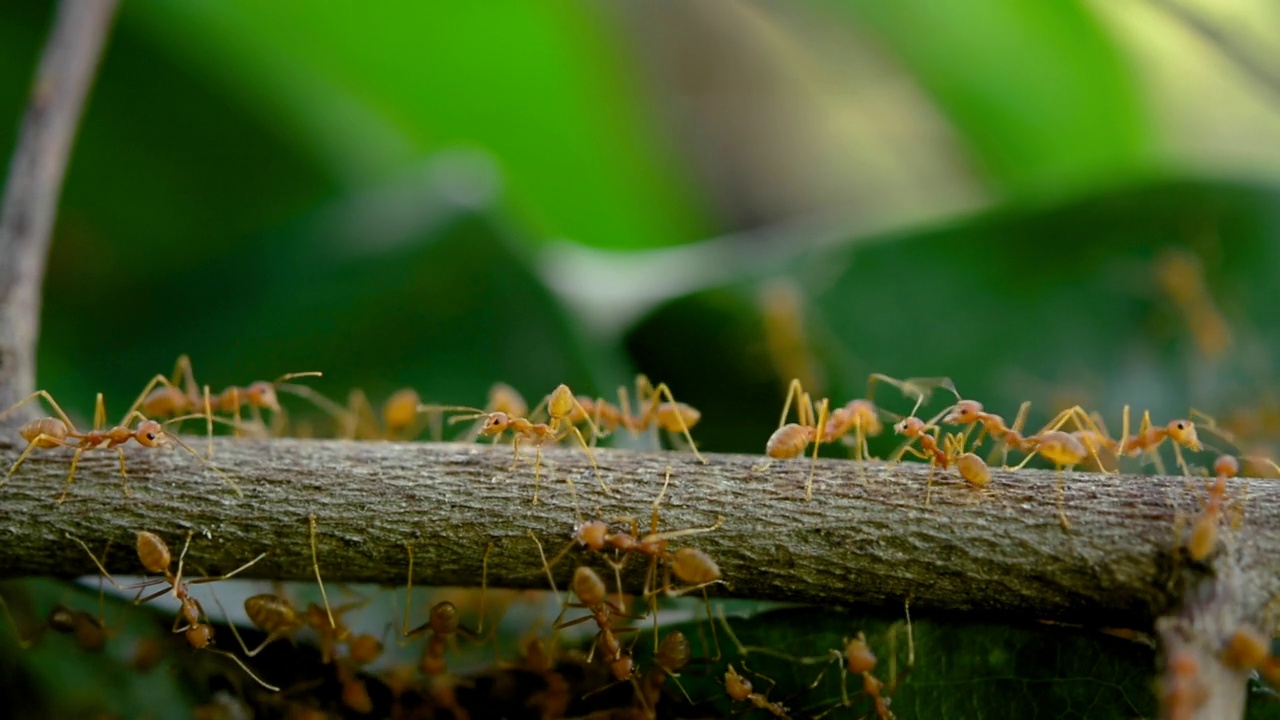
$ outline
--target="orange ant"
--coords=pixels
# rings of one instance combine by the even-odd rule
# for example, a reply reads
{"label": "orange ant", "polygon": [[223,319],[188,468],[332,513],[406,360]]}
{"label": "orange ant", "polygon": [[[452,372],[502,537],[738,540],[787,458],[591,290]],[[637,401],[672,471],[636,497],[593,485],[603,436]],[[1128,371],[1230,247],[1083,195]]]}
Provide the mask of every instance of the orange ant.
{"label": "orange ant", "polygon": [[[656,649],[653,658],[654,666],[644,675],[640,685],[642,694],[641,699],[648,708],[655,707],[661,699],[662,690],[669,676],[679,685],[678,673],[690,660],[692,655],[691,646],[686,636],[680,630],[673,630],[666,635]],[[681,692],[692,702],[681,685]]]}
{"label": "orange ant", "polygon": [[738,673],[730,663],[724,677],[724,684],[727,695],[735,702],[748,702],[755,707],[766,711],[779,718],[789,719],[788,708],[779,702],[770,702],[765,694],[754,692],[752,683]]}
{"label": "orange ant", "polygon": [[349,393],[347,410],[348,425],[343,429],[343,436],[352,439],[407,440],[417,436],[422,430],[419,409],[421,398],[413,388],[403,388],[393,393],[383,404],[380,423],[374,416],[373,410],[365,393],[359,389],[354,389]]}
{"label": "orange ant", "polygon": [[604,582],[596,572],[585,566],[578,566],[575,571],[571,585],[573,592],[579,599],[579,603],[567,603],[564,608],[577,607],[586,609],[591,614],[572,620],[554,623],[554,629],[559,630],[593,620],[598,627],[597,642],[604,654],[606,663],[615,680],[620,682],[631,681],[639,693],[639,688],[635,681],[639,673],[632,657],[625,652],[617,637],[617,633],[631,630],[614,628],[612,624],[613,618],[632,618],[607,600],[607,592]]}
{"label": "orange ant", "polygon": [[[812,500],[813,478],[820,445],[824,438],[830,415],[828,399],[824,398],[818,403],[815,418],[815,407],[809,394],[803,390],[798,380],[793,380],[789,388],[778,428],[766,442],[766,454],[770,459],[761,469],[768,466],[775,459],[789,459],[802,455],[809,445],[813,444],[813,456],[806,485],[806,500]],[[799,423],[785,423],[794,396],[796,400]]]}
{"label": "orange ant", "polygon": [[1141,454],[1153,457],[1159,474],[1165,472],[1157,451],[1159,446],[1167,439],[1172,440],[1177,463],[1185,475],[1190,474],[1181,452],[1181,446],[1193,451],[1202,451],[1202,446],[1197,436],[1195,424],[1189,419],[1175,419],[1162,426],[1154,426],[1151,421],[1149,411],[1144,411],[1143,419],[1135,436],[1129,436],[1130,419],[1130,407],[1126,405],[1123,411],[1123,428],[1119,446],[1119,455],[1134,457]]}
{"label": "orange ant", "polygon": [[420,668],[423,674],[430,676],[441,676],[448,672],[444,654],[446,643],[455,643],[458,634],[473,638],[478,637],[478,633],[460,624],[458,610],[452,602],[442,601],[433,605],[429,612],[429,618],[427,622],[413,629],[409,628],[412,598],[413,558],[412,545],[406,542],[405,546],[409,560],[406,589],[406,606],[402,630],[402,637],[412,640],[430,631],[431,633],[420,661]]}
{"label": "orange ant", "polygon": [[[503,412],[491,412],[464,406],[450,406],[418,405],[419,412],[436,410],[451,411],[465,411],[473,414],[457,416],[451,419],[450,423],[480,418],[485,418],[480,432],[481,436],[494,436],[495,442],[509,429],[515,437],[513,444],[514,456],[513,471],[518,466],[520,438],[524,438],[533,442],[536,449],[534,501],[536,505],[540,484],[540,468],[543,444],[548,441],[557,442],[567,437],[570,433],[574,434],[591,462],[602,489],[606,494],[610,493],[600,473],[593,454],[578,428],[570,424],[561,432],[557,424],[563,421],[568,412],[558,418],[553,414],[552,424],[532,422],[526,418],[511,416]],[[561,384],[552,395],[551,407],[558,412],[567,401],[572,406],[577,403],[567,386]]]}
{"label": "orange ant", "polygon": [[[168,417],[185,414],[197,414],[206,418],[209,440],[207,456],[212,457],[213,413],[233,414],[232,424],[238,433],[241,426],[241,407],[248,405],[257,424],[262,425],[260,410],[267,409],[279,416],[282,411],[276,390],[282,390],[308,400],[343,424],[348,413],[337,404],[308,387],[285,382],[300,377],[321,377],[323,373],[316,371],[287,373],[270,382],[256,381],[244,387],[230,386],[217,393],[212,393],[208,385],[200,389],[195,382],[189,357],[185,354],[178,357],[172,380],[158,373],[147,383],[130,409],[130,413],[137,410],[154,417]],[[176,387],[181,381],[186,389]]]}
{"label": "orange ant", "polygon": [[[1,486],[13,475],[34,450],[66,447],[74,449],[66,486],[56,503],[63,504],[69,492],[81,456],[86,450],[103,449],[115,450],[119,454],[123,493],[128,497],[127,476],[123,445],[132,439],[145,448],[163,447],[172,442],[182,448],[223,479],[243,498],[243,493],[234,481],[203,458],[175,435],[164,431],[162,424],[148,418],[132,409],[118,426],[103,431],[106,413],[102,393],[97,394],[93,429],[87,432],[78,431],[65,412],[47,391],[39,390],[0,413],[0,421],[25,404],[37,398],[43,398],[56,413],[58,417],[41,417],[19,427],[19,434],[29,443],[0,482]],[[135,419],[139,421],[137,427],[130,426]]]}
{"label": "orange ant", "polygon": [[[265,552],[231,572],[214,577],[206,577],[194,580],[184,580],[182,576],[184,560],[195,531],[189,530],[182,550],[179,556],[177,572],[171,571],[172,557],[169,547],[158,535],[147,531],[137,532],[136,551],[140,562],[148,572],[162,574],[162,579],[145,581],[128,589],[118,584],[83,541],[67,532],[66,537],[75,541],[83,548],[108,582],[120,590],[140,589],[134,604],[142,604],[166,594],[171,594],[181,603],[171,632],[182,633],[193,649],[209,651],[230,657],[254,680],[271,691],[279,691],[278,687],[267,684],[256,675],[233,653],[213,647],[214,629],[207,621],[207,615],[199,601],[190,595],[190,585],[221,581],[232,577],[255,564],[266,556]],[[158,583],[166,583],[169,588],[142,598],[142,589]]]}
{"label": "orange ant", "polygon": [[0,606],[14,631],[18,646],[22,649],[26,649],[38,642],[46,628],[65,635],[72,635],[78,647],[87,652],[99,652],[105,647],[108,635],[104,622],[97,616],[85,611],[73,610],[62,604],[55,605],[47,615],[43,623],[32,636],[24,638],[4,598],[0,595]]}
{"label": "orange ant", "polygon": [[[626,555],[639,553],[650,557],[650,564],[645,583],[645,594],[649,594],[650,585],[653,581],[658,560],[674,558],[667,548],[668,541],[676,538],[714,531],[723,524],[724,516],[718,516],[715,524],[709,527],[659,532],[659,507],[671,480],[672,468],[668,465],[662,489],[652,505],[651,525],[649,534],[638,537],[638,524],[633,518],[631,533],[611,532],[609,524],[600,520],[593,520],[576,526],[573,539],[549,562],[548,567],[554,566],[575,543],[586,547],[593,552],[602,552],[608,547]],[[657,619],[655,613],[655,651],[657,647]],[[617,572],[622,564],[611,563]]]}
{"label": "orange ant", "polygon": [[[676,401],[666,383],[653,384],[644,374],[636,376],[635,395],[640,412],[632,414],[627,390],[623,385],[618,388],[619,405],[614,405],[603,399],[577,395],[571,408],[568,404],[568,397],[559,398],[560,408],[553,408],[551,404],[557,401],[554,395],[544,400],[553,419],[559,417],[574,425],[590,420],[593,431],[593,439],[611,434],[621,427],[635,436],[655,426],[668,433],[682,433],[690,449],[698,460],[704,464],[708,461],[698,450],[689,430],[700,421],[701,413],[690,405]],[[604,428],[608,432],[600,433],[598,428]]]}

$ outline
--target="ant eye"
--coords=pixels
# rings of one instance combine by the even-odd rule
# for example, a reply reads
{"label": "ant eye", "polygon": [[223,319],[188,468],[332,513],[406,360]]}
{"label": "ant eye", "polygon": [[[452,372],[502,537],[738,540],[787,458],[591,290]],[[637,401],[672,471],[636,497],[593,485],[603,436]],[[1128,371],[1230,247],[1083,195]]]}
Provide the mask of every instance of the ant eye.
{"label": "ant eye", "polygon": [[1176,429],[1181,430],[1185,429],[1185,423],[1180,422],[1176,424]]}
{"label": "ant eye", "polygon": [[156,434],[154,433],[147,433],[147,439],[150,440],[154,441],[156,438]]}

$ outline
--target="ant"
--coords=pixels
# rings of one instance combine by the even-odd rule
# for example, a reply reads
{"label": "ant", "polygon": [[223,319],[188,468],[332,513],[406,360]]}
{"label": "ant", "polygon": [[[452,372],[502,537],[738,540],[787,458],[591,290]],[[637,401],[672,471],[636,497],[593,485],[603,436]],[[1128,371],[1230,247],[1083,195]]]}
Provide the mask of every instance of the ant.
{"label": "ant", "polygon": [[788,708],[780,702],[770,702],[765,694],[754,692],[752,683],[738,673],[730,663],[724,677],[724,684],[727,695],[735,702],[748,702],[755,707],[768,712],[776,717],[789,720]]}
{"label": "ant", "polygon": [[[943,438],[942,447],[938,443],[938,436],[941,430],[936,423],[941,414],[927,421],[921,420],[912,414],[894,425],[894,432],[908,439],[891,457],[891,462],[897,462],[906,452],[931,463],[926,492],[926,505],[930,504],[935,469],[940,466],[944,471],[956,463],[962,477],[976,487],[984,487],[990,480],[990,470],[981,458],[965,449],[965,435],[960,433],[949,433]],[[918,451],[914,446],[917,442],[921,446]]]}
{"label": "ant", "polygon": [[597,639],[611,673],[616,681],[634,681],[638,676],[638,670],[632,658],[623,649],[617,637],[618,632],[632,630],[614,628],[612,624],[613,618],[633,618],[608,601],[605,583],[595,571],[585,566],[577,566],[571,584],[573,592],[579,599],[579,603],[566,603],[564,609],[575,607],[587,609],[590,614],[572,620],[554,623],[554,629],[559,630],[593,620],[599,628]]}
{"label": "ant", "polygon": [[[570,411],[566,411],[561,417],[552,416],[552,424],[534,423],[527,418],[509,415],[503,412],[491,412],[464,406],[450,406],[418,405],[418,412],[438,410],[447,411],[465,411],[473,414],[451,417],[450,424],[461,421],[485,418],[480,432],[481,436],[493,436],[496,442],[508,429],[515,435],[513,445],[514,454],[513,471],[518,466],[520,438],[524,438],[533,442],[536,449],[534,503],[537,503],[540,481],[540,469],[543,444],[548,441],[557,442],[567,437],[570,433],[574,434],[591,462],[602,489],[606,494],[610,492],[601,475],[592,452],[578,428],[570,424],[561,432],[558,423],[563,421]],[[564,402],[568,402],[572,408],[576,401],[566,385],[560,385],[552,396],[551,408],[556,411],[563,409]],[[563,400],[566,393],[569,400]]]}
{"label": "ant", "polygon": [[[715,524],[708,527],[662,532],[658,532],[660,504],[667,490],[671,478],[672,468],[668,465],[662,489],[652,505],[651,525],[649,534],[638,537],[638,522],[633,519],[631,533],[611,532],[609,524],[601,520],[594,520],[578,525],[570,542],[550,561],[549,566],[554,566],[575,543],[586,547],[593,552],[603,552],[607,547],[628,556],[632,553],[647,555],[650,559],[650,565],[645,582],[645,595],[649,594],[649,588],[654,579],[658,560],[673,558],[667,547],[668,541],[680,537],[714,531],[723,524],[724,516],[718,516]],[[655,613],[655,652],[657,648],[657,619]],[[610,563],[617,571],[621,569],[621,563]]]}
{"label": "ant", "polygon": [[413,388],[403,388],[393,393],[382,405],[381,422],[375,419],[373,410],[365,393],[359,389],[354,389],[349,393],[346,413],[347,423],[343,430],[343,436],[349,439],[408,440],[417,436],[422,430],[418,408],[421,404],[421,398]]}
{"label": "ant", "polygon": [[[120,424],[104,431],[106,411],[102,394],[98,393],[95,404],[94,428],[86,433],[78,431],[68,416],[47,391],[39,390],[0,413],[0,421],[27,403],[38,398],[45,400],[58,417],[41,417],[19,427],[19,435],[29,443],[1,481],[1,486],[13,475],[34,450],[67,447],[74,450],[66,485],[56,503],[61,504],[66,500],[81,456],[86,450],[111,449],[119,454],[123,494],[129,498],[124,450],[121,446],[133,440],[145,448],[163,447],[171,442],[179,446],[221,477],[242,498],[243,493],[234,481],[203,458],[175,435],[165,432],[161,423],[149,419],[136,410],[131,410]],[[139,421],[136,427],[131,426],[134,419]]]}
{"label": "ant", "polygon": [[[308,387],[285,382],[300,377],[321,377],[323,373],[316,371],[287,373],[270,382],[256,381],[244,387],[230,386],[217,393],[212,393],[208,385],[203,386],[202,391],[195,381],[189,357],[184,354],[177,359],[172,380],[158,373],[145,385],[129,412],[140,411],[154,417],[167,417],[193,413],[206,418],[208,439],[207,457],[212,457],[213,413],[233,414],[232,424],[238,433],[241,426],[241,407],[248,405],[257,424],[262,426],[261,409],[271,410],[278,418],[282,412],[276,390],[283,390],[308,400],[341,423],[347,415],[345,410],[332,401]],[[186,389],[177,388],[180,381]]]}
{"label": "ant", "polygon": [[548,409],[553,419],[558,416],[575,425],[588,419],[592,420],[593,433],[598,433],[596,428],[603,427],[608,433],[593,435],[593,442],[596,437],[611,434],[621,427],[636,435],[646,431],[653,425],[669,433],[681,432],[696,458],[704,464],[708,461],[698,450],[691,436],[690,428],[698,423],[702,414],[690,405],[676,401],[665,381],[654,385],[643,373],[636,376],[635,395],[640,412],[632,414],[627,390],[623,385],[618,388],[619,405],[614,405],[603,399],[577,395],[574,407],[568,408],[565,397],[560,397],[561,407],[554,410],[550,404],[556,402],[554,395],[549,399]]}
{"label": "ant", "polygon": [[644,675],[640,684],[641,690],[641,699],[647,708],[655,707],[661,699],[663,687],[669,677],[675,681],[691,705],[692,701],[677,679],[679,671],[691,661],[692,651],[688,638],[679,630],[673,630],[666,635],[656,649],[653,658],[654,666]]}
{"label": "ant", "polygon": [[[761,469],[768,466],[775,459],[789,459],[802,455],[809,445],[813,444],[813,456],[806,485],[806,501],[812,500],[813,480],[820,443],[824,441],[830,415],[828,399],[824,398],[818,403],[815,416],[815,407],[810,396],[801,386],[798,380],[793,380],[790,385],[778,428],[766,442],[766,454],[770,459]],[[785,423],[794,396],[796,398],[798,423]]]}
{"label": "ant", "polygon": [[1175,419],[1162,426],[1153,426],[1149,411],[1144,411],[1143,419],[1135,436],[1129,436],[1130,420],[1130,407],[1126,405],[1123,411],[1123,428],[1118,453],[1124,456],[1135,457],[1141,454],[1153,457],[1159,473],[1164,474],[1163,464],[1158,455],[1158,447],[1167,439],[1172,440],[1176,460],[1184,475],[1190,474],[1181,452],[1181,446],[1197,452],[1203,449],[1197,435],[1194,422],[1187,419]]}
{"label": "ant", "polygon": [[[195,531],[189,530],[178,560],[177,573],[171,571],[172,555],[168,546],[159,536],[148,531],[137,532],[136,551],[140,562],[149,573],[163,574],[159,580],[149,580],[129,588],[120,585],[106,570],[104,566],[83,541],[69,533],[64,534],[79,544],[86,552],[108,582],[120,590],[139,589],[134,604],[140,605],[169,593],[181,603],[172,628],[174,634],[182,633],[193,649],[209,651],[230,657],[251,677],[264,687],[274,692],[280,689],[266,683],[255,674],[233,653],[213,647],[214,629],[207,621],[207,614],[198,600],[190,595],[190,585],[221,581],[232,577],[252,566],[266,556],[265,552],[231,572],[214,577],[206,577],[194,580],[184,580],[182,576],[184,560]],[[142,589],[160,583],[166,584],[170,587],[142,598]]]}
{"label": "ant", "polygon": [[409,560],[406,589],[406,606],[402,630],[402,637],[412,640],[430,631],[431,633],[420,661],[420,668],[424,675],[433,676],[444,676],[448,671],[444,655],[447,643],[456,643],[456,636],[460,634],[472,638],[478,637],[478,633],[460,624],[458,609],[451,601],[441,601],[431,607],[428,621],[414,629],[409,628],[412,598],[413,556],[412,545],[406,542],[405,546]]}
{"label": "ant", "polygon": [[108,636],[105,624],[97,615],[81,610],[73,610],[60,603],[54,606],[47,615],[43,623],[32,636],[24,638],[4,598],[0,595],[0,606],[14,631],[18,646],[22,649],[27,649],[39,641],[46,628],[65,635],[72,635],[78,647],[85,652],[99,652],[105,647]]}

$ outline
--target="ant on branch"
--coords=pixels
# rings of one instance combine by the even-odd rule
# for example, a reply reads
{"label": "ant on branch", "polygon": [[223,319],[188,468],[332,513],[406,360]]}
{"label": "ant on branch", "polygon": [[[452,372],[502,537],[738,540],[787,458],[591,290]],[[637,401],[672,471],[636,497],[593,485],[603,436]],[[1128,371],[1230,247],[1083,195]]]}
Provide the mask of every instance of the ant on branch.
{"label": "ant on branch", "polygon": [[[140,605],[167,594],[171,595],[181,603],[172,628],[174,634],[182,634],[194,650],[205,650],[229,657],[260,685],[274,692],[280,689],[268,684],[255,674],[233,653],[213,647],[214,631],[200,602],[190,594],[190,585],[221,581],[232,577],[252,566],[266,556],[265,552],[238,568],[222,575],[185,581],[182,576],[184,560],[195,531],[189,530],[183,548],[179,555],[176,573],[171,570],[172,556],[169,547],[159,536],[148,531],[137,532],[136,551],[140,562],[149,573],[163,574],[163,578],[144,581],[131,587],[121,586],[107,571],[104,566],[83,541],[69,533],[64,534],[83,548],[108,582],[122,591],[134,589],[140,590],[133,603]],[[166,584],[170,587],[142,598],[144,588],[160,583]]]}
{"label": "ant on branch", "polygon": [[[147,383],[130,409],[154,417],[171,417],[181,415],[194,415],[206,418],[208,439],[207,457],[212,457],[213,451],[212,443],[214,412],[233,416],[231,424],[237,433],[243,426],[241,420],[241,408],[247,405],[252,412],[255,425],[264,427],[260,410],[269,410],[278,418],[283,419],[277,390],[282,390],[310,401],[344,426],[349,423],[347,411],[323,395],[306,386],[286,383],[290,380],[303,377],[321,377],[322,373],[318,371],[287,373],[270,382],[256,381],[246,386],[230,386],[217,393],[212,393],[208,385],[201,387],[196,384],[189,357],[184,354],[177,359],[172,380],[158,373]],[[179,383],[184,384],[184,389],[177,388]]]}
{"label": "ant on branch", "polygon": [[698,450],[691,436],[690,428],[697,424],[702,414],[690,405],[676,401],[665,382],[653,385],[646,375],[641,374],[636,377],[635,393],[639,412],[632,414],[628,393],[625,386],[618,386],[619,405],[614,405],[603,399],[580,395],[576,397],[577,406],[566,416],[568,422],[576,425],[590,419],[594,428],[603,428],[606,432],[594,435],[592,439],[609,435],[621,428],[625,429],[633,435],[639,435],[655,425],[667,433],[682,433],[690,449],[701,463],[708,462]]}
{"label": "ant on branch", "polygon": [[[136,410],[131,410],[117,426],[104,430],[106,413],[102,393],[97,394],[93,429],[87,432],[78,431],[68,416],[47,391],[39,390],[0,413],[0,421],[33,399],[42,398],[55,412],[58,417],[41,417],[26,423],[19,428],[19,434],[28,444],[0,483],[4,485],[35,449],[50,449],[64,446],[74,450],[66,485],[57,503],[62,504],[68,495],[81,456],[86,450],[103,449],[115,450],[119,456],[123,493],[128,498],[127,476],[123,446],[131,440],[146,448],[164,447],[172,441],[226,481],[238,495],[243,497],[242,491],[232,479],[203,458],[175,435],[165,432],[161,423],[149,419]],[[139,425],[131,426],[136,419]]]}
{"label": "ant on branch", "polygon": [[[580,407],[568,387],[562,384],[552,394],[548,405],[551,416],[551,423],[535,423],[524,417],[511,416],[503,412],[490,412],[475,408],[463,406],[418,405],[419,412],[439,410],[444,411],[461,411],[473,414],[451,417],[450,424],[483,417],[484,421],[480,432],[481,436],[493,436],[495,442],[509,429],[515,437],[513,447],[514,454],[513,471],[518,467],[520,438],[531,440],[536,449],[534,501],[536,505],[540,483],[540,469],[543,444],[549,441],[558,442],[573,433],[591,462],[602,489],[606,494],[610,492],[601,475],[593,454],[585,439],[576,426],[565,422],[574,407]],[[559,429],[562,422],[566,424],[564,430]]]}
{"label": "ant on branch", "polygon": [[422,430],[419,408],[421,401],[419,394],[412,388],[403,388],[393,393],[384,403],[381,410],[381,421],[376,419],[368,398],[362,390],[354,389],[349,393],[346,414],[347,421],[342,429],[342,436],[348,439],[375,440],[408,440],[417,436]]}

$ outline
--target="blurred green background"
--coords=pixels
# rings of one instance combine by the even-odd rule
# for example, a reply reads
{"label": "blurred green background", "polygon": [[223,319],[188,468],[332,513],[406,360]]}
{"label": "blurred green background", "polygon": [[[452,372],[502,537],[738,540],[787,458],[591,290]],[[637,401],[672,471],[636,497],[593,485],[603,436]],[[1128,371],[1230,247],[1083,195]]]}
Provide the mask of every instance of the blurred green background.
{"label": "blurred green background", "polygon": [[[341,401],[357,386],[377,402],[404,385],[437,402],[482,405],[488,385],[502,379],[534,399],[564,381],[581,393],[606,393],[643,371],[704,412],[694,434],[704,450],[761,453],[791,376],[838,403],[864,394],[867,374],[943,375],[1005,417],[1031,399],[1034,424],[1073,402],[1100,410],[1115,431],[1124,404],[1151,410],[1158,422],[1194,407],[1217,415],[1254,448],[1271,453],[1280,420],[1272,360],[1280,350],[1280,183],[1280,6],[1263,0],[1047,3],[989,0],[970,2],[492,3],[125,0],[73,150],[45,285],[38,379],[74,416],[87,417],[100,390],[117,416],[147,379],[189,352],[199,380],[217,387],[304,370],[323,370],[314,387]],[[52,5],[22,0],[0,5],[0,148],[8,158]],[[1089,717],[1132,717],[1127,707]]]}

